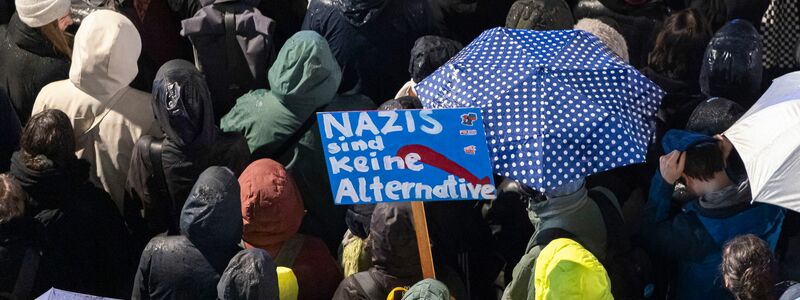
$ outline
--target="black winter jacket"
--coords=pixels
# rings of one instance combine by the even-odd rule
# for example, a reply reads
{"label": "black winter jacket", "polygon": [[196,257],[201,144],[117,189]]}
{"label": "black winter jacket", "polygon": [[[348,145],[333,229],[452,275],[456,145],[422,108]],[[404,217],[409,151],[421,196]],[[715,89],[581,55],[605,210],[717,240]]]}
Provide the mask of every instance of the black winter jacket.
{"label": "black winter jacket", "polygon": [[180,220],[181,236],[156,237],[149,242],[141,258],[134,282],[132,299],[217,299],[217,285],[230,260],[241,250],[239,244],[242,234],[242,220],[239,201],[240,191],[238,181],[231,171],[222,167],[210,167],[201,174],[182,210]]}
{"label": "black winter jacket", "polygon": [[158,191],[160,184],[154,175],[152,162],[148,153],[142,153],[141,149],[148,149],[143,140],[139,141],[133,152],[126,187],[126,204],[130,223],[137,224],[130,218],[136,218],[129,213],[131,209],[137,212],[143,207],[145,215],[147,238],[169,229],[171,234],[178,234],[178,217],[196,179],[209,166],[226,166],[238,176],[249,163],[250,152],[246,142],[240,133],[223,133],[214,123],[214,115],[209,90],[201,73],[191,63],[181,60],[173,60],[162,66],[156,77],[153,90],[153,110],[165,136],[161,153],[163,174],[165,179],[169,198],[165,199]]}
{"label": "black winter jacket", "polygon": [[47,238],[47,244],[39,267],[36,288],[38,296],[51,286],[60,289],[94,295],[119,298],[128,298],[136,253],[131,253],[128,243],[129,237],[122,218],[109,195],[89,182],[89,165],[87,161],[77,159],[62,166],[57,166],[40,171],[29,169],[23,162],[20,152],[16,152],[12,158],[11,174],[27,193],[29,197],[26,207],[26,215],[33,217],[44,225]]}
{"label": "black winter jacket", "polygon": [[431,6],[428,1],[416,0],[311,0],[302,29],[316,31],[326,39],[343,72],[339,92],[343,93],[354,89],[379,103],[389,99],[393,99],[397,91],[408,79],[407,73],[411,50],[416,39],[426,34],[436,34]]}
{"label": "black winter jacket", "polygon": [[22,22],[15,13],[8,25],[0,27],[0,68],[0,92],[5,94],[11,101],[22,124],[26,123],[30,116],[37,95],[44,86],[52,82],[67,79],[70,66],[69,59],[57,52],[52,44],[41,33],[38,29],[31,28]]}

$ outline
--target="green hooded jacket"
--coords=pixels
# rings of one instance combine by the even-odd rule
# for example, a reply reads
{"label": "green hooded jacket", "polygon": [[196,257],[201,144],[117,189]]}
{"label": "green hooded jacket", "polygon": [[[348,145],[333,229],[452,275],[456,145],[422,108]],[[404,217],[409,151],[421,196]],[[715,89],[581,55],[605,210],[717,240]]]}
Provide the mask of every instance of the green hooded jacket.
{"label": "green hooded jacket", "polygon": [[[255,90],[239,98],[233,109],[221,119],[221,129],[227,132],[240,132],[246,139],[251,152],[272,153],[278,149],[310,118],[316,118],[314,112],[323,107],[325,111],[336,110],[375,109],[371,100],[361,95],[336,95],[342,76],[341,70],[324,38],[312,31],[300,31],[289,39],[280,51],[268,74],[271,90]],[[344,221],[345,207],[335,207],[328,179],[322,146],[317,126],[312,126],[303,136],[297,144],[275,159],[286,167],[293,176],[301,192],[307,212],[300,231],[322,238],[331,249],[337,249],[346,228]]]}

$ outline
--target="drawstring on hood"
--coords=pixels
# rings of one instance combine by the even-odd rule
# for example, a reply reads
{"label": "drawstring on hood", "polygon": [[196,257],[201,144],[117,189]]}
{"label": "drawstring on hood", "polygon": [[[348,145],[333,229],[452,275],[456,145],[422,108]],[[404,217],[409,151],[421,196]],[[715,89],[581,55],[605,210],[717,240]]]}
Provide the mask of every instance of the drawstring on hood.
{"label": "drawstring on hood", "polygon": [[171,142],[178,148],[186,148],[199,149],[211,145],[214,141],[217,129],[214,123],[214,116],[210,93],[204,77],[191,62],[183,60],[172,60],[163,65],[159,70],[153,84],[153,109],[156,119]]}

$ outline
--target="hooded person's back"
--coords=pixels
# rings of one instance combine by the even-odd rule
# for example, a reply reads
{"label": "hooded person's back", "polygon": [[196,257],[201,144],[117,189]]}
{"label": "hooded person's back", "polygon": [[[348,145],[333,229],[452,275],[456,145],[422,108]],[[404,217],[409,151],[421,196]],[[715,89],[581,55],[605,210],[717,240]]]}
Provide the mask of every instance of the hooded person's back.
{"label": "hooded person's back", "polygon": [[268,251],[278,266],[291,268],[296,276],[299,289],[299,299],[330,299],[342,278],[341,272],[326,246],[319,238],[298,234],[298,230],[304,214],[304,209],[300,193],[291,176],[279,163],[268,159],[261,159],[252,163],[239,178],[241,189],[243,232],[242,240],[247,248],[259,248]]}
{"label": "hooded person's back", "polygon": [[722,97],[733,100],[746,108],[750,107],[761,94],[761,85],[763,69],[762,62],[762,55],[761,36],[753,25],[746,21],[737,19],[728,23],[719,30],[711,40],[706,50],[700,74],[700,87],[703,94],[709,97]]}
{"label": "hooded person's back", "polygon": [[214,299],[217,295],[217,285],[230,260],[241,250],[239,246],[242,231],[241,214],[239,204],[239,185],[233,173],[226,168],[213,166],[209,168],[200,175],[183,207],[180,219],[181,236],[156,237],[149,242],[141,258],[134,282],[132,299]]}
{"label": "hooded person's back", "polygon": [[140,136],[148,134],[155,135],[160,132],[150,105],[150,95],[127,87],[137,74],[137,61],[141,48],[139,35],[132,23],[123,15],[107,10],[99,10],[86,17],[76,35],[69,79],[52,83],[44,87],[37,97],[33,110],[34,114],[46,109],[57,109],[66,113],[72,120],[75,134],[78,157],[88,160],[92,166],[92,180],[108,192],[121,211],[126,178],[134,145]]}
{"label": "hooded person's back", "polygon": [[584,185],[575,191],[567,194],[553,197],[548,196],[546,201],[530,204],[529,211],[530,220],[534,225],[535,231],[528,244],[525,254],[514,269],[512,281],[504,292],[502,299],[519,299],[534,295],[540,291],[533,289],[531,283],[534,279],[534,268],[538,263],[542,249],[548,245],[536,245],[535,241],[540,240],[538,236],[549,229],[560,229],[572,234],[581,241],[583,246],[599,259],[606,259],[608,243],[606,227],[601,210],[594,200],[589,196],[589,192]]}
{"label": "hooded person's back", "polygon": [[279,294],[278,275],[276,271],[277,266],[273,260],[265,250],[259,249],[247,249],[241,251],[231,259],[227,267],[221,277],[217,286],[217,299],[222,300],[279,300]]}
{"label": "hooded person's back", "polygon": [[[163,172],[168,199],[164,199],[157,187],[165,184],[155,181],[153,165],[149,151],[152,145],[139,145],[149,139],[140,139],[133,151],[127,180],[125,201],[145,209],[145,219],[151,234],[159,233],[168,229],[173,233],[177,233],[179,210],[188,196],[196,178],[207,168],[214,165],[227,167],[236,174],[241,174],[249,161],[249,153],[246,142],[238,132],[224,133],[215,124],[211,97],[203,75],[189,61],[179,60],[172,60],[161,67],[153,84],[153,99],[151,105],[160,128],[165,132],[161,150],[162,169],[156,171]],[[176,211],[171,211],[170,207],[174,207]],[[166,206],[169,202],[175,205]]]}
{"label": "hooded person's back", "polygon": [[429,35],[421,37],[415,41],[414,46],[411,51],[411,56],[408,68],[411,79],[398,92],[393,99],[396,99],[405,96],[417,96],[414,87],[415,85],[431,74],[459,52],[464,47],[459,42],[439,36]]}
{"label": "hooded person's back", "polygon": [[378,104],[391,98],[407,79],[406,72],[410,52],[416,39],[426,34],[434,34],[438,33],[434,28],[431,2],[418,0],[346,0],[342,1],[322,0],[311,0],[302,28],[302,30],[314,30],[326,38],[342,70],[343,78],[338,92],[342,93],[354,90],[371,98]]}
{"label": "hooded person's back", "polygon": [[[253,159],[269,157],[279,162],[294,176],[307,210],[302,231],[322,238],[330,249],[336,249],[346,228],[344,221],[344,207],[335,207],[326,172],[321,172],[325,164],[319,132],[313,125],[303,133],[296,133],[307,121],[316,122],[315,111],[336,109],[343,110],[369,109],[365,106],[365,97],[358,95],[335,96],[341,77],[341,70],[325,40],[317,33],[310,31],[301,31],[287,41],[269,72],[270,90],[256,90],[239,98],[235,107],[222,119],[221,128],[227,132],[240,132],[246,137]],[[294,134],[300,134],[293,145],[286,145]],[[283,148],[285,153],[276,153]]]}
{"label": "hooded person's back", "polygon": [[415,232],[411,214],[411,206],[407,203],[379,203],[373,212],[370,228],[370,236],[368,240],[372,254],[373,267],[367,271],[354,274],[341,282],[333,298],[337,300],[350,299],[375,299],[372,295],[385,297],[393,288],[410,286],[422,279],[421,268]]}

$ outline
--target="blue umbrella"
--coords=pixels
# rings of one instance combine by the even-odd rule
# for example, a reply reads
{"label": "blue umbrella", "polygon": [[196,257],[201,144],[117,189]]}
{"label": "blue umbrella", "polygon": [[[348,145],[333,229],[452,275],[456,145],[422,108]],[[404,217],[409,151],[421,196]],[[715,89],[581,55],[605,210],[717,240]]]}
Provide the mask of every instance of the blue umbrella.
{"label": "blue umbrella", "polygon": [[484,32],[448,62],[416,86],[417,94],[427,108],[481,107],[495,173],[511,178],[543,191],[596,173],[630,164],[644,162],[649,140],[654,129],[655,114],[665,93],[634,68],[626,64],[593,35],[582,31],[537,31],[496,28]]}

